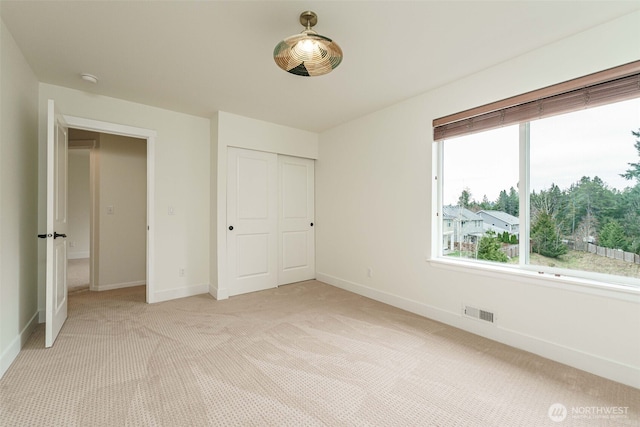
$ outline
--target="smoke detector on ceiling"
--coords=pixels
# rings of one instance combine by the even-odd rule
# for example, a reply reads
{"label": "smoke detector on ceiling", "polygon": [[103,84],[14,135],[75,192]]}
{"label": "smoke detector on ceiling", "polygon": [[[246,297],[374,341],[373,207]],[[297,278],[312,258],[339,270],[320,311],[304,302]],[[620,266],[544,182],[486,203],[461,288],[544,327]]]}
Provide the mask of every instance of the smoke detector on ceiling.
{"label": "smoke detector on ceiling", "polygon": [[85,81],[89,82],[93,84],[97,84],[98,82],[98,78],[95,76],[91,74],[86,73],[82,73],[81,76],[81,78]]}

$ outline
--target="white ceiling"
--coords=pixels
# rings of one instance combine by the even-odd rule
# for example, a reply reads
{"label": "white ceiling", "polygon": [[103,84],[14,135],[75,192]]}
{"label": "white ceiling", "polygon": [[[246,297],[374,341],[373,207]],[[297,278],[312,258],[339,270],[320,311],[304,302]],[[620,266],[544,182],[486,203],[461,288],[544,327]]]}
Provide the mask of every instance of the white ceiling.
{"label": "white ceiling", "polygon": [[[424,92],[570,35],[639,9],[640,1],[264,1],[2,1],[0,7],[2,19],[40,81],[206,117],[219,110],[311,131],[321,131]],[[343,49],[344,61],[332,74],[313,78],[290,75],[279,69],[272,59],[273,49],[280,40],[303,30],[297,19],[303,10],[314,10],[319,16],[316,32],[334,39]],[[80,79],[82,71],[100,77],[99,85],[93,85]]]}

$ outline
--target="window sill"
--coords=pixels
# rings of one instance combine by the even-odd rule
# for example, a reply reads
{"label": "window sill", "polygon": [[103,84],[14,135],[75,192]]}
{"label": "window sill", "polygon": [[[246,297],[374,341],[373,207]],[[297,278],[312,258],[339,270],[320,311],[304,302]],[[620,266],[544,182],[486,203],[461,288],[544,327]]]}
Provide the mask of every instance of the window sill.
{"label": "window sill", "polygon": [[467,273],[473,272],[473,274],[497,278],[502,280],[517,277],[520,282],[562,290],[584,293],[639,303],[640,301],[640,287],[634,285],[616,284],[582,278],[546,273],[523,269],[518,266],[507,266],[495,265],[487,263],[453,259],[433,258],[426,261],[434,267]]}

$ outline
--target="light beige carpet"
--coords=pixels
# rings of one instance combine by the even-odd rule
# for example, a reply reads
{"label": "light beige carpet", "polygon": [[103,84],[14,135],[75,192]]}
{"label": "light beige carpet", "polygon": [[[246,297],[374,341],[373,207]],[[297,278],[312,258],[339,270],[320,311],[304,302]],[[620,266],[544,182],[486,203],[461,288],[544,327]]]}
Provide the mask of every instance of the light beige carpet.
{"label": "light beige carpet", "polygon": [[69,259],[67,262],[67,287],[69,291],[73,291],[88,288],[90,280],[90,275],[89,258],[84,258],[80,259]]}
{"label": "light beige carpet", "polygon": [[[39,327],[0,382],[0,426],[280,426],[616,426],[639,425],[640,391],[473,335],[315,281],[310,281],[219,301],[205,295],[151,305],[144,304],[144,286],[98,293],[83,292],[70,295],[69,317],[52,349],[43,349],[43,327]],[[585,408],[615,408],[625,408],[622,415],[584,415]],[[560,403],[567,410],[564,421],[554,423],[548,414],[551,405]]]}

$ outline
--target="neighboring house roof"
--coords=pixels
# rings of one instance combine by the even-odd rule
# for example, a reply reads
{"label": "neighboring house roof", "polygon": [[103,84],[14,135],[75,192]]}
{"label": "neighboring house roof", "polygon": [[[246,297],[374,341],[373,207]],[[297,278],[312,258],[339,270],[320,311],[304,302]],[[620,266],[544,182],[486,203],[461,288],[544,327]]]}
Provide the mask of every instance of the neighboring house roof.
{"label": "neighboring house roof", "polygon": [[482,221],[483,219],[481,216],[473,212],[468,209],[458,206],[453,206],[449,205],[447,206],[443,206],[443,218],[448,219],[454,219],[471,220]]}
{"label": "neighboring house roof", "polygon": [[507,213],[502,211],[488,210],[482,210],[477,213],[484,218],[483,219],[487,220],[487,217],[493,218],[497,221],[504,223],[506,225],[519,225],[519,218],[518,218]]}

